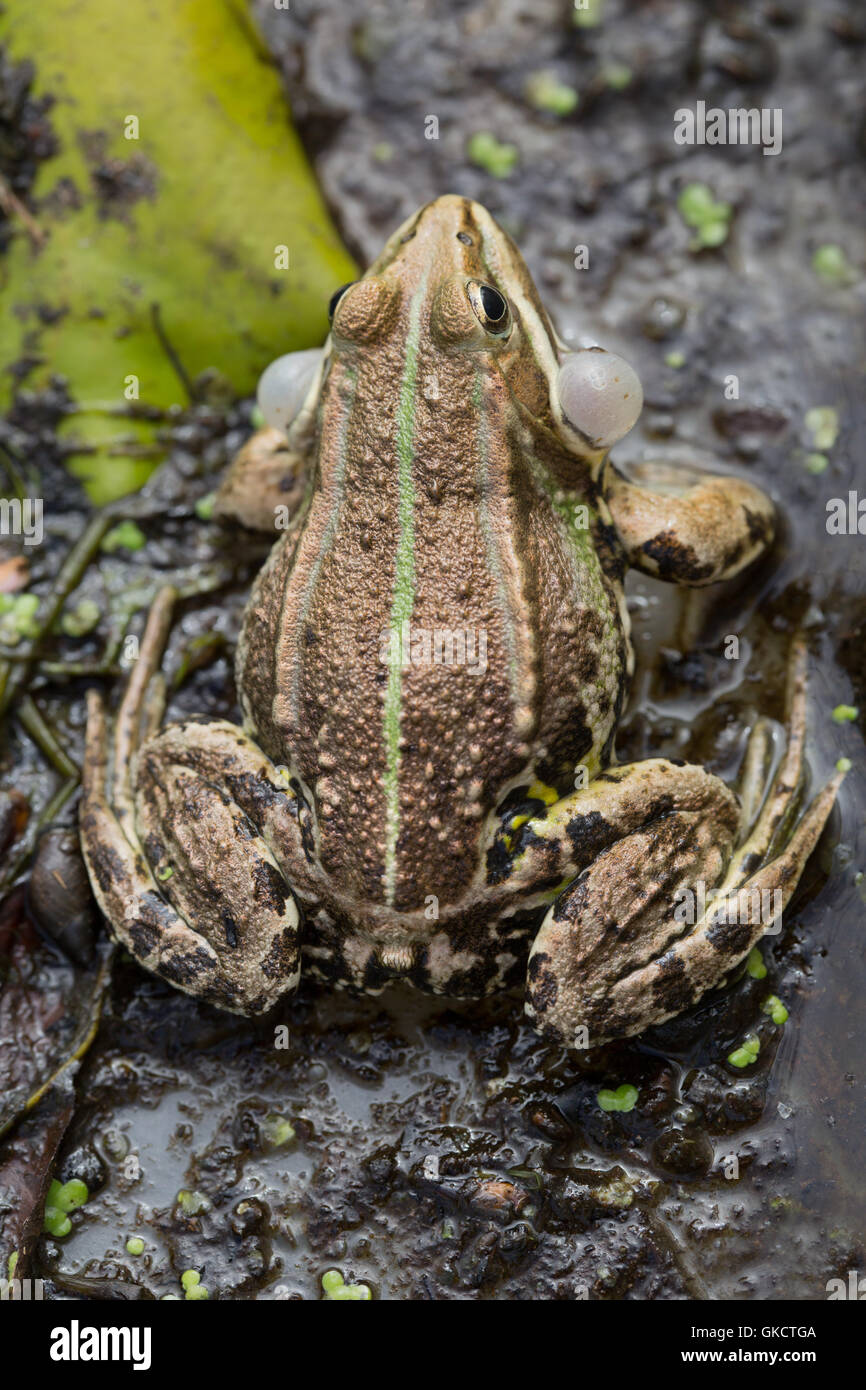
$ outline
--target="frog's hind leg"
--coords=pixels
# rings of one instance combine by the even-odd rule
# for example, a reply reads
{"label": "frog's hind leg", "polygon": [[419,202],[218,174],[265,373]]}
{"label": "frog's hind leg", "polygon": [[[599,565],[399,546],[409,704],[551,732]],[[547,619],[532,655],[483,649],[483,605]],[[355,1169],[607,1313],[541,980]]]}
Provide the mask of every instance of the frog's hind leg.
{"label": "frog's hind leg", "polygon": [[806,720],[805,649],[796,643],[790,668],[787,752],[757,817],[769,744],[766,725],[759,720],[745,756],[739,824],[731,825],[719,782],[720,802],[703,818],[677,809],[606,848],[560,895],[548,913],[533,944],[529,965],[527,1012],[542,1032],[574,1046],[592,1047],[616,1037],[631,1036],[682,1011],[723,980],[755,943],[778,923],[832,809],[841,776],[835,776],[815,798],[797,824],[793,823],[802,782]]}
{"label": "frog's hind leg", "polygon": [[80,824],[82,846],[95,895],[115,934],[142,964],[183,990],[231,1011],[253,1015],[266,1011],[281,996],[295,988],[299,975],[299,911],[277,853],[290,861],[298,846],[299,832],[296,801],[273,766],[239,728],[227,722],[185,722],[156,733],[162,710],[162,682],[158,668],[170,621],[173,591],[159,595],[150,613],[139,657],[118,712],[111,759],[102,700],[95,690],[88,692],[88,714]]}
{"label": "frog's hind leg", "polygon": [[711,923],[712,950],[727,950],[739,960],[760,936],[775,928],[796,887],[804,867],[819,838],[834,805],[845,772],[837,772],[811,802],[799,822],[794,824],[804,785],[807,714],[807,651],[802,639],[794,641],[789,662],[787,695],[788,737],[784,756],[757,816],[759,778],[766,732],[764,721],[758,721],[747,748],[741,788],[741,838],[726,875],[717,890],[714,911],[701,926]]}

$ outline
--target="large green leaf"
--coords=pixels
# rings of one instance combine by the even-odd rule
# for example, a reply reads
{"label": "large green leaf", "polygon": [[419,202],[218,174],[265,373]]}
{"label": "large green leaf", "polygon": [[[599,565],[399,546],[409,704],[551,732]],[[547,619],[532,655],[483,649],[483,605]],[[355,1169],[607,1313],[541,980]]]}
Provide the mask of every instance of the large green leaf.
{"label": "large green leaf", "polygon": [[[40,249],[22,224],[5,259],[0,370],[8,394],[11,362],[36,355],[41,363],[26,379],[29,387],[55,371],[69,378],[71,394],[84,409],[67,426],[84,448],[71,464],[96,501],[106,501],[139,485],[156,462],[117,447],[118,436],[136,434],[138,453],[154,440],[152,425],[113,418],[105,407],[124,407],[129,377],[137,377],[140,401],[164,407],[185,401],[185,392],[156,323],[190,379],[209,367],[220,370],[238,392],[250,392],[262,367],[275,355],[323,341],[328,297],[355,270],[330,223],[288,112],[277,74],[258,45],[241,7],[225,0],[11,0],[4,38],[13,59],[29,58],[36,66],[36,91],[56,98],[50,115],[61,149],[40,168],[29,206],[46,240]],[[288,248],[288,269],[276,268],[278,246]]]}

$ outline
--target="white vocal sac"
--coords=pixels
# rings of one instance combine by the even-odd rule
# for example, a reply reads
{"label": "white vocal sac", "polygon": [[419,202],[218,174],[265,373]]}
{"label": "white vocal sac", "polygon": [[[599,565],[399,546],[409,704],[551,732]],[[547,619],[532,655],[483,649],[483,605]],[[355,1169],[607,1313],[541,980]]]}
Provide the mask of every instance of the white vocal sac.
{"label": "white vocal sac", "polygon": [[627,434],[639,418],[643,403],[642,387],[636,372],[622,357],[600,348],[591,348],[569,354],[560,368],[557,379],[558,398],[567,423],[579,431],[594,448],[608,448]]}
{"label": "white vocal sac", "polygon": [[257,402],[267,424],[275,428],[285,430],[302,405],[321,361],[322,348],[313,348],[285,354],[271,362],[261,375],[257,388]]}

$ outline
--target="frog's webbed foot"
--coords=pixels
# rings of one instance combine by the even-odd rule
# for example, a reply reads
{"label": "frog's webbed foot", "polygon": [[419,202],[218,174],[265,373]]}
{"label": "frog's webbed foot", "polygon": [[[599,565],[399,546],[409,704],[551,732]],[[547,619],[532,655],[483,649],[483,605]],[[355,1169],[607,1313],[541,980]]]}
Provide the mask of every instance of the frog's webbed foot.
{"label": "frog's webbed foot", "polygon": [[82,845],[95,895],[115,934],[144,966],[183,990],[231,1011],[252,1015],[263,1013],[282,995],[294,989],[299,977],[299,910],[274,851],[292,853],[300,836],[296,801],[273,766],[239,728],[225,721],[195,723],[194,740],[187,737],[191,721],[157,732],[163,703],[159,661],[170,623],[173,590],[163,590],[151,610],[139,657],[116,716],[109,795],[109,754],[103,705],[98,692],[90,690],[80,824]]}
{"label": "frog's webbed foot", "polygon": [[[754,729],[744,763],[741,810],[722,781],[705,774],[707,803],[704,813],[686,809],[686,790],[676,776],[662,770],[654,777],[654,794],[667,800],[668,809],[649,824],[608,845],[559,896],[538,931],[529,961],[527,1013],[543,1033],[569,1045],[591,1048],[613,1038],[631,1036],[684,1010],[724,979],[768,930],[775,929],[833,807],[841,775],[834,777],[813,800],[797,824],[793,824],[802,787],[806,719],[805,648],[796,643],[789,675],[788,743],[783,760],[759,812],[769,742],[763,720]],[[613,777],[626,779],[645,764],[613,769]],[[659,759],[659,768],[693,774],[697,768],[676,769]]]}
{"label": "frog's webbed foot", "polygon": [[752,483],[737,477],[707,473],[690,466],[656,460],[634,465],[630,470],[636,481],[624,478],[609,462],[605,467],[604,492],[610,512],[631,566],[663,580],[687,586],[700,586],[733,577],[759,557],[773,541],[776,515],[770,498]]}

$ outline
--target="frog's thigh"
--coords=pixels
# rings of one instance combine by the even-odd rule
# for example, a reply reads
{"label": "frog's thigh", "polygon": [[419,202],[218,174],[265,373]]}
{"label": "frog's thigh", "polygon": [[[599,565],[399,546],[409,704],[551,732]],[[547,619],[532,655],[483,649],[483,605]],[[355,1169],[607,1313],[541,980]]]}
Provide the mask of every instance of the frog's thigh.
{"label": "frog's thigh", "polygon": [[631,566],[668,582],[697,586],[732,577],[756,559],[772,543],[775,527],[775,512],[770,498],[755,485],[733,476],[715,475],[691,467],[655,460],[642,463],[631,470],[636,481],[627,481],[608,464],[605,481],[605,493],[612,517]]}
{"label": "frog's thigh", "polygon": [[[262,1013],[298,984],[299,972],[299,912],[290,888],[270,849],[227,788],[217,780],[215,744],[231,742],[235,776],[242,762],[243,733],[231,725],[200,725],[198,731],[209,754],[200,767],[181,764],[175,755],[173,728],[146,741],[137,755],[133,780],[136,844],[125,836],[102,789],[103,764],[89,763],[82,819],[82,841],[100,906],[120,939],[143,965],[183,990],[229,1010],[250,1015]],[[255,771],[262,754],[251,744],[250,771]],[[95,745],[100,731],[89,723],[89,740]],[[94,706],[92,718],[101,719],[101,712]]]}
{"label": "frog's thigh", "polygon": [[[731,957],[721,952],[708,977],[694,979],[679,960],[667,961],[665,954],[682,932],[693,903],[699,916],[696,886],[702,882],[707,892],[722,879],[739,830],[739,809],[735,798],[722,781],[702,772],[700,805],[687,776],[681,785],[678,776],[701,772],[654,760],[653,797],[647,804],[659,808],[660,814],[598,853],[590,865],[561,894],[548,913],[533,943],[528,970],[527,1013],[542,1033],[581,1048],[593,1047],[612,1037],[630,1035],[685,1008],[730,968]],[[626,1005],[618,999],[618,984],[646,969],[651,977],[642,991]],[[614,773],[629,779],[644,765],[617,768]]]}

